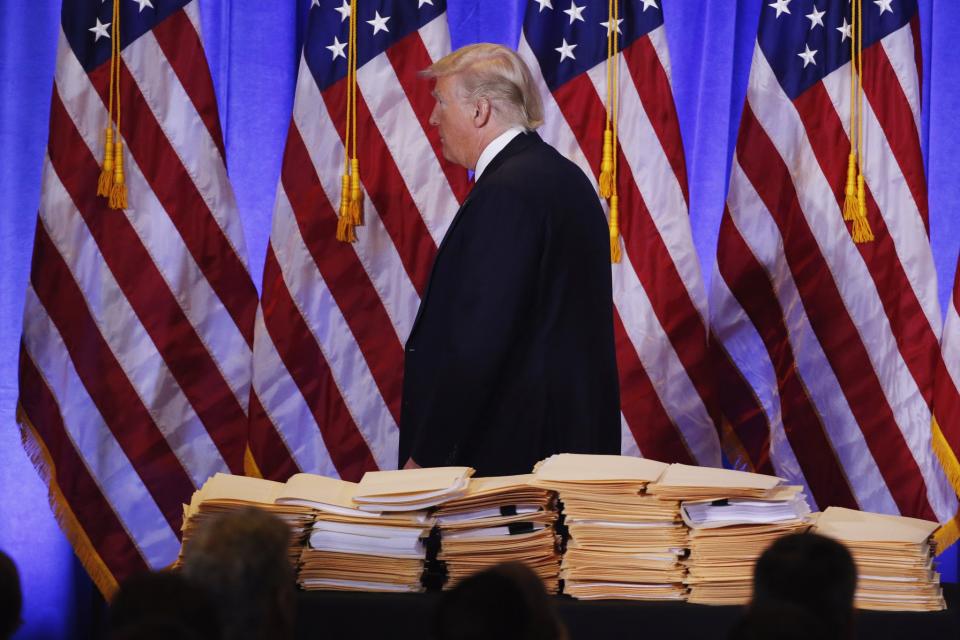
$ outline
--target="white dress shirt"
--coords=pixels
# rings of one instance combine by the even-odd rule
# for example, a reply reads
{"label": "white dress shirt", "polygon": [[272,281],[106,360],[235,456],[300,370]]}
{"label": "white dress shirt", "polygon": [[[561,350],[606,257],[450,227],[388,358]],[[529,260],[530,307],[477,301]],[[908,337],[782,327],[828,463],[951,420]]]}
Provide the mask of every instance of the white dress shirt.
{"label": "white dress shirt", "polygon": [[474,173],[474,181],[478,181],[482,173],[492,160],[519,134],[525,131],[522,127],[515,126],[507,130],[494,139],[484,148],[479,157],[477,163]]}

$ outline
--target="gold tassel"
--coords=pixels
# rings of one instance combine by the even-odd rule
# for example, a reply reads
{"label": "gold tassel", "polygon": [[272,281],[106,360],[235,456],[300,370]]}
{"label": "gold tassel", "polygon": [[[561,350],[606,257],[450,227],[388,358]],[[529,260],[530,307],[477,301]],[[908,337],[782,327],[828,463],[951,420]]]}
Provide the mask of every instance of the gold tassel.
{"label": "gold tassel", "polygon": [[874,241],[874,236],[867,217],[864,179],[861,173],[857,178],[857,197],[859,202],[853,222],[852,233],[852,238],[855,243],[859,244]]}
{"label": "gold tassel", "polygon": [[123,168],[123,142],[118,140],[115,144],[115,155],[113,181],[109,197],[109,206],[114,209],[122,210],[128,208],[128,197]]}
{"label": "gold tassel", "polygon": [[106,136],[104,158],[101,171],[98,182],[97,195],[107,197],[109,196],[113,182],[114,164],[114,152],[113,131],[112,127],[108,127],[105,131]]}
{"label": "gold tassel", "polygon": [[619,226],[618,195],[614,194],[610,196],[609,215],[609,229],[611,256],[611,263],[620,263],[621,259],[621,252]]}
{"label": "gold tassel", "polygon": [[353,226],[363,226],[362,210],[363,206],[363,192],[361,186],[359,171],[359,162],[357,158],[351,159],[351,168],[349,190],[349,218]]}
{"label": "gold tassel", "polygon": [[599,192],[602,198],[610,198],[613,193],[613,171],[614,167],[613,158],[613,140],[611,128],[607,128],[604,132],[604,139],[602,153],[601,167],[599,179]]}
{"label": "gold tassel", "polygon": [[336,235],[337,240],[343,242],[353,242],[355,238],[353,232],[349,211],[350,205],[350,176],[345,172],[341,177],[341,193],[339,209],[338,223]]}
{"label": "gold tassel", "polygon": [[342,216],[338,219],[338,223],[336,235],[337,240],[341,242],[347,242],[352,243],[356,241],[356,237],[354,227],[347,216]]}
{"label": "gold tassel", "polygon": [[339,209],[339,217],[344,218],[348,217],[350,182],[350,176],[345,172],[341,177],[341,194]]}
{"label": "gold tassel", "polygon": [[843,205],[843,216],[845,221],[851,221],[855,219],[860,208],[860,202],[858,199],[856,182],[857,174],[857,160],[855,151],[851,151],[848,157],[848,164],[847,179],[845,189],[845,197]]}

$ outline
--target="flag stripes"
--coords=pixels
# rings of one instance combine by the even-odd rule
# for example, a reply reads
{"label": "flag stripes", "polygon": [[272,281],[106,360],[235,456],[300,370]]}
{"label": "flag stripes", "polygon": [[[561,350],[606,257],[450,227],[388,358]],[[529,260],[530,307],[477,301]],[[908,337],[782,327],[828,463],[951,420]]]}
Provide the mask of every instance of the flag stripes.
{"label": "flag stripes", "polygon": [[[843,470],[827,434],[823,420],[810,398],[811,394],[800,376],[794,350],[789,339],[788,320],[781,312],[781,307],[773,282],[737,228],[722,229],[728,242],[717,252],[723,279],[732,285],[731,293],[757,329],[774,370],[774,376],[766,378],[777,397],[766,404],[781,414],[778,421],[783,423],[784,448],[798,452],[802,461],[819,460],[814,467],[797,462],[792,477],[802,477],[815,495],[836,505],[855,507],[856,503]],[[781,271],[772,275],[784,289],[789,276]],[[729,211],[722,223],[732,228],[735,222]],[[732,203],[737,203],[741,196],[732,189],[728,197]],[[801,331],[796,318],[790,318],[792,331]],[[831,375],[824,373],[823,378],[814,382],[827,383]],[[737,219],[737,223],[750,227],[752,222]],[[744,198],[757,198],[756,193],[751,190]],[[738,181],[736,185],[747,191],[746,185]],[[786,265],[781,263],[778,269],[786,271]],[[733,171],[738,172],[740,167],[735,165]],[[798,454],[790,452],[795,460]],[[769,245],[776,252],[776,245]]]}
{"label": "flag stripes", "polygon": [[[163,54],[154,58],[152,62],[163,64],[164,60],[168,63],[204,125],[218,150],[220,158],[226,158],[225,147],[217,109],[217,103],[212,80],[206,68],[206,58],[199,32],[198,6],[192,2],[181,12],[174,13],[155,27],[152,34]],[[226,189],[226,195],[232,198],[232,190]],[[227,222],[236,222],[232,218]],[[187,117],[193,115],[188,112]]]}
{"label": "flag stripes", "polygon": [[[299,280],[296,293],[302,296],[315,296],[317,287],[328,288],[334,304],[329,313],[343,317],[343,328],[332,335],[326,349],[350,350],[355,363],[350,370],[364,377],[351,381],[357,388],[351,388],[342,382],[341,389],[348,395],[365,396],[375,389],[379,390],[394,422],[398,422],[401,387],[395,373],[403,367],[403,348],[379,299],[350,245],[337,241],[335,236],[337,216],[320,187],[316,174],[302,169],[310,165],[306,144],[295,129],[290,127],[281,178],[283,195],[287,196],[308,253],[287,256],[295,260],[284,267],[305,269],[311,262],[319,268],[318,278]],[[310,309],[300,307],[309,322],[330,322],[323,307],[312,305]],[[282,232],[293,230],[285,219],[274,223],[278,239],[286,239]],[[285,209],[282,196],[278,196],[277,212]],[[322,223],[318,218],[317,205],[324,211]]]}

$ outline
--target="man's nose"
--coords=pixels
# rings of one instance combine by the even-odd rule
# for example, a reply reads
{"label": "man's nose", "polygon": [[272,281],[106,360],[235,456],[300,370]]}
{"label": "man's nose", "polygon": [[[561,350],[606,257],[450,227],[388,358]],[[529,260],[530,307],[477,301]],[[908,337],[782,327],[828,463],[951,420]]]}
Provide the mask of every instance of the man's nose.
{"label": "man's nose", "polygon": [[430,125],[435,127],[438,126],[437,111],[436,106],[431,112],[430,116],[428,121]]}

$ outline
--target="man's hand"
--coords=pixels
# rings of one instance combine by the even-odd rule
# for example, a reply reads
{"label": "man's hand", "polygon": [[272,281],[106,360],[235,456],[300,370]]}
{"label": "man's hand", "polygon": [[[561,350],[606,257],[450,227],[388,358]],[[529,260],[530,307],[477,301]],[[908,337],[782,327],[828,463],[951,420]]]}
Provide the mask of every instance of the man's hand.
{"label": "man's hand", "polygon": [[412,458],[408,458],[407,462],[404,464],[403,469],[416,469],[421,468],[420,465],[415,462]]}

